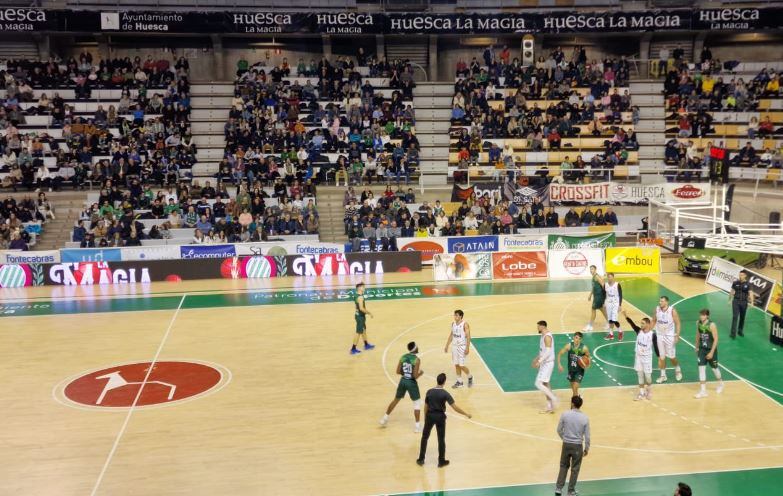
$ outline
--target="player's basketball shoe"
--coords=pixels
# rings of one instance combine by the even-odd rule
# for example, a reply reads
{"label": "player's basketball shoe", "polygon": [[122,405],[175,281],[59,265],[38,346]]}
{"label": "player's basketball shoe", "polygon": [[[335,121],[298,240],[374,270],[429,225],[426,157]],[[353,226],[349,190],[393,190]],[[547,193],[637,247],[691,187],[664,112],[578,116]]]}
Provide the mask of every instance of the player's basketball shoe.
{"label": "player's basketball shoe", "polygon": [[647,389],[645,393],[645,397],[647,400],[651,400],[652,398],[652,391],[651,389]]}
{"label": "player's basketball shoe", "polygon": [[724,388],[724,383],[722,380],[718,385],[716,389],[716,393],[719,394],[720,394],[723,392]]}
{"label": "player's basketball shoe", "polygon": [[604,340],[610,341],[614,339],[614,334],[610,333],[608,333],[604,338]]}
{"label": "player's basketball shoe", "polygon": [[350,354],[352,355],[356,355],[361,353],[361,351],[355,348],[353,348],[350,350]]}
{"label": "player's basketball shoe", "polygon": [[593,331],[593,326],[589,324],[588,324],[581,330],[586,332]]}
{"label": "player's basketball shoe", "polygon": [[367,343],[364,346],[364,350],[371,350],[375,348],[375,345],[374,345]]}
{"label": "player's basketball shoe", "polygon": [[469,377],[468,378],[468,382],[467,386],[470,388],[474,387],[473,386],[473,377],[471,376]]}
{"label": "player's basketball shoe", "polygon": [[677,369],[675,372],[675,377],[676,381],[681,381],[683,377],[682,373],[680,369]]}
{"label": "player's basketball shoe", "polygon": [[618,333],[618,341],[622,341],[623,339],[623,332],[621,329]]}
{"label": "player's basketball shoe", "polygon": [[709,394],[705,391],[707,390],[701,390],[696,394],[694,396],[695,399],[699,399],[706,398],[708,395]]}
{"label": "player's basketball shoe", "polygon": [[646,395],[643,393],[641,392],[637,394],[637,395],[634,399],[634,401],[638,401],[642,400],[646,398]]}
{"label": "player's basketball shoe", "polygon": [[456,381],[452,387],[453,388],[455,389],[463,387],[463,383],[460,381]]}
{"label": "player's basketball shoe", "polygon": [[668,380],[666,376],[661,375],[655,382],[659,384],[667,382],[667,380]]}
{"label": "player's basketball shoe", "polygon": [[379,422],[381,426],[386,426],[388,422],[388,419],[385,415]]}

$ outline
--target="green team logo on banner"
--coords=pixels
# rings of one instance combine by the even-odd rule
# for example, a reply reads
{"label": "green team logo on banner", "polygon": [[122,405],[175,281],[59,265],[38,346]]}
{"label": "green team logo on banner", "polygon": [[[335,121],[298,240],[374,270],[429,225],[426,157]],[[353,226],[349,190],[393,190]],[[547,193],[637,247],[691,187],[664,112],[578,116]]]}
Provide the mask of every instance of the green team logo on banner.
{"label": "green team logo on banner", "polygon": [[605,248],[615,246],[616,242],[616,236],[613,232],[605,234],[582,236],[548,235],[548,248],[554,250],[568,249]]}

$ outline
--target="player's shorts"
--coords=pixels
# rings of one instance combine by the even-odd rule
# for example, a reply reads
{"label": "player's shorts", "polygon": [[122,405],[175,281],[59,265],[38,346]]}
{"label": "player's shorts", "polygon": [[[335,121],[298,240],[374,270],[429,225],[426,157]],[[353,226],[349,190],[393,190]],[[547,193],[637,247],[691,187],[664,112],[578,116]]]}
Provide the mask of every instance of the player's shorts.
{"label": "player's shorts", "polygon": [[552,373],[554,368],[554,361],[547,361],[549,362],[542,363],[539,367],[538,373],[535,381],[545,382],[543,383],[549,383],[551,378]]}
{"label": "player's shorts", "polygon": [[404,398],[405,394],[407,392],[411,400],[415,401],[420,399],[420,393],[418,385],[416,381],[411,379],[406,379],[404,378],[400,380],[395,396],[395,398],[400,399]]}
{"label": "player's shorts", "polygon": [[657,334],[657,342],[659,353],[660,358],[667,358],[671,359],[676,358],[675,335],[671,335]]}
{"label": "player's shorts", "polygon": [[465,356],[466,349],[465,345],[461,345],[453,344],[452,347],[452,361],[454,365],[464,366],[466,361],[466,354]]}
{"label": "player's shorts", "polygon": [[638,372],[642,372],[648,374],[652,374],[653,366],[652,355],[643,356],[635,355],[634,370]]}
{"label": "player's shorts", "polygon": [[569,369],[567,376],[567,380],[570,382],[574,382],[581,383],[583,379],[584,375],[584,369],[576,368],[578,369]]}
{"label": "player's shorts", "polygon": [[364,314],[355,314],[356,326],[356,333],[361,334],[365,333],[366,327],[366,318]]}
{"label": "player's shorts", "polygon": [[597,310],[601,309],[604,305],[605,301],[605,297],[603,296],[596,296],[594,293],[592,301],[592,308],[593,310]]}
{"label": "player's shorts", "polygon": [[605,304],[605,308],[607,315],[607,320],[610,321],[619,322],[619,314],[620,304],[619,299],[611,298],[606,300]]}
{"label": "player's shorts", "polygon": [[698,355],[698,366],[705,366],[708,362],[712,369],[718,368],[718,349],[716,349],[711,360],[707,360],[706,356],[709,352],[709,350],[703,348],[699,348]]}

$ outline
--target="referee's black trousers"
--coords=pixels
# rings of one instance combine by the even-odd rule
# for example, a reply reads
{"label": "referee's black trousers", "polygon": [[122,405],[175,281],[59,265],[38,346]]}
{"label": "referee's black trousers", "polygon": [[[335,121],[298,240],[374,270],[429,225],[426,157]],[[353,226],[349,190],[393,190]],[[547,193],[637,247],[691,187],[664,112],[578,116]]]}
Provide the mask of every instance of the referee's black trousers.
{"label": "referee's black trousers", "polygon": [[420,448],[419,460],[424,460],[426,452],[428,440],[433,426],[436,428],[438,440],[438,461],[442,463],[445,459],[445,451],[446,447],[445,442],[446,414],[437,412],[439,413],[428,413],[425,418],[424,428],[423,429]]}
{"label": "referee's black trousers", "polygon": [[732,308],[733,316],[732,314],[731,336],[736,335],[737,331],[743,334],[746,313],[747,309],[747,303],[741,303],[734,300],[732,302]]}

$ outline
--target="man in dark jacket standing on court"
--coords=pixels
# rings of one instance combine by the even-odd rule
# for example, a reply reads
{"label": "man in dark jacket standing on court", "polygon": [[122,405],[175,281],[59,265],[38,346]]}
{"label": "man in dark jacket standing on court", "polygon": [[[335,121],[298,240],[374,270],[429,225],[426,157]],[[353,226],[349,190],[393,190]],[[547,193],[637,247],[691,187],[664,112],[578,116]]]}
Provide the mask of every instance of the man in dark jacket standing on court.
{"label": "man in dark jacket standing on court", "polygon": [[440,373],[437,377],[437,386],[427,391],[425,398],[424,414],[425,422],[422,434],[419,458],[415,461],[420,465],[424,464],[427,445],[432,428],[436,427],[438,439],[438,467],[443,467],[449,465],[450,461],[445,459],[445,438],[446,416],[445,411],[447,402],[457,412],[469,418],[473,418],[470,414],[464,411],[456,405],[454,400],[450,393],[443,388],[447,378],[445,373]]}

